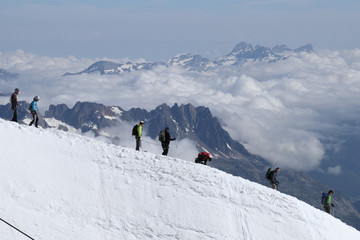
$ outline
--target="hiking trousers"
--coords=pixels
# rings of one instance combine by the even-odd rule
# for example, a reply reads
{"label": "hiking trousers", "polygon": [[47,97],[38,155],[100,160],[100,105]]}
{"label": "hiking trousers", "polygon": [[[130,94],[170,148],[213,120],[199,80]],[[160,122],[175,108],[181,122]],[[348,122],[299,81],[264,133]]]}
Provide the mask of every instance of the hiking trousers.
{"label": "hiking trousers", "polygon": [[15,112],[13,112],[13,116],[11,121],[18,122],[17,117],[17,109],[16,108],[12,110]]}
{"label": "hiking trousers", "polygon": [[138,152],[141,146],[141,138],[138,136],[134,137],[136,138],[136,149]]}
{"label": "hiking trousers", "polygon": [[39,120],[38,116],[37,111],[31,111],[31,112],[33,119],[30,123],[29,126],[31,126],[35,121],[35,127],[38,127],[38,120]]}
{"label": "hiking trousers", "polygon": [[331,209],[330,205],[324,205],[324,208],[325,212],[329,213],[330,214]]}
{"label": "hiking trousers", "polygon": [[163,144],[162,145],[163,151],[162,155],[163,155],[167,156],[169,149],[169,144],[165,144],[167,143]]}
{"label": "hiking trousers", "polygon": [[277,185],[274,183],[270,183],[271,188],[275,190],[277,190]]}

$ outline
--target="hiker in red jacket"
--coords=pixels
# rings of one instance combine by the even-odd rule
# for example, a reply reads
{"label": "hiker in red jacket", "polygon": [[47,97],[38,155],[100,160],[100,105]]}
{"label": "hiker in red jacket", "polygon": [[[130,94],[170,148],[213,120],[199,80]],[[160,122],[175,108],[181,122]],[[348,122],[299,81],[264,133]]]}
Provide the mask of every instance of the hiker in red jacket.
{"label": "hiker in red jacket", "polygon": [[195,163],[200,163],[206,165],[207,161],[211,161],[211,158],[209,153],[205,152],[201,152],[197,155],[199,156],[195,159]]}

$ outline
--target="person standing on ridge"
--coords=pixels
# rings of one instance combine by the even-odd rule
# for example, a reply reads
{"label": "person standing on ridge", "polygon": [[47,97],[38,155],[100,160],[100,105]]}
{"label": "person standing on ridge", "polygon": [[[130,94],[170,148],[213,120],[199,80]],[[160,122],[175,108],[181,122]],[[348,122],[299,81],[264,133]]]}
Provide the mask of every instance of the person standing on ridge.
{"label": "person standing on ridge", "polygon": [[276,169],[270,172],[270,184],[271,188],[275,189],[276,190],[277,190],[279,183],[277,180],[276,176],[279,171],[280,173],[280,169],[278,166]]}
{"label": "person standing on ridge", "polygon": [[137,128],[137,134],[135,135],[136,141],[136,150],[139,151],[141,145],[142,129],[144,125],[144,121],[140,121],[139,126]]}
{"label": "person standing on ridge", "polygon": [[164,133],[164,141],[161,142],[162,147],[163,149],[163,153],[161,154],[167,156],[169,149],[170,140],[171,141],[173,141],[177,139],[175,138],[171,138],[170,136],[169,129],[170,128],[166,127]]}
{"label": "person standing on ridge", "polygon": [[11,96],[10,100],[11,106],[12,111],[13,109],[13,116],[11,120],[11,121],[18,122],[17,117],[18,100],[18,97],[17,97],[20,92],[21,91],[17,88],[15,88],[14,92]]}
{"label": "person standing on ridge", "polygon": [[31,102],[29,110],[30,110],[32,115],[33,119],[30,123],[29,126],[31,126],[34,122],[35,124],[36,129],[38,126],[38,122],[39,118],[38,120],[37,107],[37,102],[38,102],[40,98],[37,96],[36,95],[33,99],[33,101]]}
{"label": "person standing on ridge", "polygon": [[331,209],[331,205],[333,207],[335,207],[334,204],[331,203],[332,193],[333,195],[333,190],[329,190],[324,202],[324,207],[323,205],[325,212],[326,212],[330,214]]}

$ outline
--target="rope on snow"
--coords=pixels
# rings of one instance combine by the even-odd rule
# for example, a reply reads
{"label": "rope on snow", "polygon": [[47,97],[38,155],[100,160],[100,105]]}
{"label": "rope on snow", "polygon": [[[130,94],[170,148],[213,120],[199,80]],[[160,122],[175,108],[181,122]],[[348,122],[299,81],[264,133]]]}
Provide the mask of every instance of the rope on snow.
{"label": "rope on snow", "polygon": [[1,218],[0,219],[0,220],[16,230],[24,235],[30,239],[35,240],[35,239],[31,237],[27,234],[17,228]]}

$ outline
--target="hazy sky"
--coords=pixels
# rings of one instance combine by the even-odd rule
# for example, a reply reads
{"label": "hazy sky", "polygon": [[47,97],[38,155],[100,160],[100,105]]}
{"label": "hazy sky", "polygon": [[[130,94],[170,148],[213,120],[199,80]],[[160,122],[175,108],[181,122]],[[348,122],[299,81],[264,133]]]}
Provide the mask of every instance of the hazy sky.
{"label": "hazy sky", "polygon": [[352,49],[360,47],[360,32],[357,27],[360,22],[360,2],[356,0],[263,0],[256,1],[244,0],[183,0],[179,1],[169,0],[132,1],[112,0],[93,1],[89,0],[71,0],[56,1],[34,0],[30,1],[20,0],[0,0],[0,52],[5,53],[19,49],[42,56],[64,57],[71,56],[93,58],[100,57],[137,59],[142,57],[150,61],[167,59],[179,53],[194,52],[211,59],[227,54],[237,43],[244,41],[255,45],[259,44],[272,47],[278,44],[287,44],[291,49],[310,43],[317,49]]}

